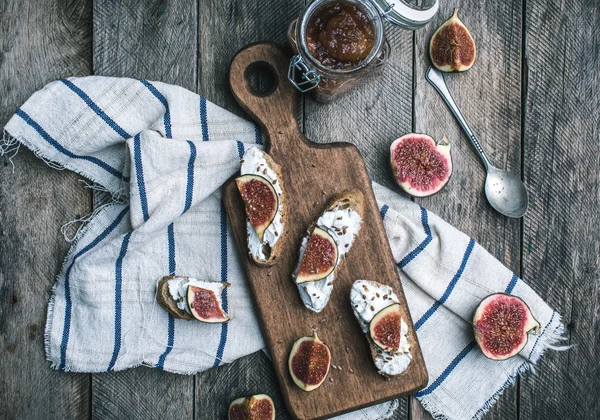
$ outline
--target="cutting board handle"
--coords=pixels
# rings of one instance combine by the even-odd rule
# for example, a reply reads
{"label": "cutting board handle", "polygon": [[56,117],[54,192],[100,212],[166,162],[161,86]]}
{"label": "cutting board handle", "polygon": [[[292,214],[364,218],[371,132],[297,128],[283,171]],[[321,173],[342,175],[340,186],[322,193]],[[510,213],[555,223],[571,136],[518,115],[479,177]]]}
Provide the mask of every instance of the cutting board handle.
{"label": "cutting board handle", "polygon": [[[274,148],[284,149],[293,141],[297,146],[298,139],[302,137],[296,120],[295,113],[298,93],[287,78],[289,59],[278,45],[273,43],[257,43],[249,46],[238,52],[232,62],[229,75],[229,83],[234,96],[243,109],[255,120],[259,123],[267,135],[269,142],[266,147],[268,153]],[[251,85],[253,76],[261,72],[267,83],[258,92]]]}

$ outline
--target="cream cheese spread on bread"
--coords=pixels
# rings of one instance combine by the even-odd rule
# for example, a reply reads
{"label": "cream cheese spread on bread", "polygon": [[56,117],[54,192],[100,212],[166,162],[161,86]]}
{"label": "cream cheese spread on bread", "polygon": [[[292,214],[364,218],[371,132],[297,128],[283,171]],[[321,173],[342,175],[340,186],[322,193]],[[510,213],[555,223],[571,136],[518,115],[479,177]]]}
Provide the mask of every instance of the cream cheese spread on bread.
{"label": "cream cheese spread on bread", "polygon": [[220,302],[221,294],[222,291],[225,286],[225,283],[209,281],[203,281],[189,277],[174,277],[167,281],[168,289],[170,295],[177,303],[178,308],[191,314],[191,312],[187,299],[188,286],[194,286],[213,291],[215,294],[218,301]]}
{"label": "cream cheese spread on bread", "polygon": [[398,298],[391,287],[376,282],[365,280],[359,280],[353,283],[350,294],[350,299],[354,313],[361,326],[362,330],[366,334],[371,345],[377,348],[373,355],[374,362],[380,373],[389,376],[393,376],[398,375],[406,370],[411,361],[410,346],[408,338],[408,327],[404,320],[401,320],[400,337],[400,347],[398,353],[391,353],[379,348],[373,343],[369,334],[369,323],[377,313],[389,306],[399,302]]}
{"label": "cream cheese spread on bread", "polygon": [[245,153],[241,161],[241,175],[259,175],[269,181],[272,185],[279,199],[279,206],[274,219],[264,233],[262,243],[253,227],[247,219],[248,245],[249,251],[253,258],[259,261],[266,261],[269,259],[270,251],[281,237],[284,229],[282,220],[283,214],[283,206],[281,182],[278,178],[276,171],[270,167],[264,156],[264,152],[255,147],[251,147]]}
{"label": "cream cheese spread on bread", "polygon": [[[350,208],[343,208],[336,207],[331,210],[324,212],[318,220],[316,226],[328,232],[336,242],[338,249],[338,264],[343,257],[350,249],[355,239],[359,232],[362,219],[358,212]],[[307,308],[315,312],[321,312],[329,300],[333,286],[334,277],[336,271],[334,270],[330,275],[323,279],[317,281],[298,284],[299,293],[304,304]],[[294,273],[294,279],[296,278],[299,270],[301,261],[307,246],[310,235],[303,238],[301,245],[298,263]]]}

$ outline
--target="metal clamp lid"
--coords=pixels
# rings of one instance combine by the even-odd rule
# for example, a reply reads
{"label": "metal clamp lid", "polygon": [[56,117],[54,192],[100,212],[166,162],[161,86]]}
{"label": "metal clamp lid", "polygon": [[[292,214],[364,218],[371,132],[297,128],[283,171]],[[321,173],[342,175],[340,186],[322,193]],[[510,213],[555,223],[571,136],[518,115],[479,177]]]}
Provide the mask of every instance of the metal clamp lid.
{"label": "metal clamp lid", "polygon": [[[295,55],[290,61],[288,72],[288,79],[298,90],[304,93],[316,88],[320,84],[321,76],[314,70],[312,70],[305,64],[300,55]],[[297,81],[296,71],[300,72],[303,81]]]}
{"label": "metal clamp lid", "polygon": [[404,28],[413,30],[418,29],[428,23],[435,15],[439,8],[439,0],[422,0],[418,6],[416,1],[409,2],[406,0],[366,0],[372,2],[385,20],[393,24],[398,25]]}

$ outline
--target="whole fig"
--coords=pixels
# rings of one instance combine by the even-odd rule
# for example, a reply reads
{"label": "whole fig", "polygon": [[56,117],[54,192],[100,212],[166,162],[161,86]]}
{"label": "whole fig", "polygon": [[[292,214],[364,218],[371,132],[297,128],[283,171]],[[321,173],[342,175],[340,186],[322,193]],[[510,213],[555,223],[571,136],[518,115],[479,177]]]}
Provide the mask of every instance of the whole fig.
{"label": "whole fig", "polygon": [[458,9],[455,9],[453,15],[438,28],[431,38],[429,49],[432,62],[435,67],[441,71],[446,72],[461,72],[470,69],[474,63],[476,56],[476,48],[475,43],[469,31],[463,23],[458,17]]}

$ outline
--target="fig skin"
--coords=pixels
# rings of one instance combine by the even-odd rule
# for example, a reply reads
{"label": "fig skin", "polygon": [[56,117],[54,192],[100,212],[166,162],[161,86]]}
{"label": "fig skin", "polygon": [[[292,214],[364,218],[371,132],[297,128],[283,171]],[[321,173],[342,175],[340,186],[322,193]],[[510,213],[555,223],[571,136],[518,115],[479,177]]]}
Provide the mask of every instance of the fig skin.
{"label": "fig skin", "polygon": [[[325,278],[334,271],[337,265],[339,254],[337,244],[328,232],[322,229],[315,227],[308,242],[307,247],[300,263],[300,266],[296,282],[298,284],[317,281]],[[307,268],[304,263],[306,258],[310,257],[309,251],[313,251],[314,247],[317,246],[317,241],[325,241],[330,244],[334,251],[334,255],[328,256],[331,258],[324,257],[331,261],[331,265],[327,269],[320,272],[312,273],[306,273],[304,272]],[[322,257],[320,261],[312,261],[315,263],[320,263],[322,264],[326,262]]]}
{"label": "fig skin", "polygon": [[470,69],[474,64],[476,57],[476,45],[469,31],[463,23],[458,17],[458,8],[455,8],[452,16],[441,25],[432,36],[429,47],[430,57],[433,65],[442,72],[462,72]]}
{"label": "fig skin", "polygon": [[[295,342],[290,353],[288,361],[288,366],[292,379],[297,386],[303,390],[309,392],[318,388],[325,380],[329,371],[331,363],[331,354],[328,346],[321,341],[318,336],[315,329],[312,337],[306,336],[299,339]],[[295,373],[302,374],[306,377],[312,374],[317,374],[323,376],[307,384],[304,378],[299,378]],[[309,361],[296,360],[296,357],[302,357],[299,353],[309,349]],[[294,367],[311,370],[313,372],[295,372]],[[296,362],[302,362],[299,367]],[[324,360],[317,360],[323,356]],[[312,359],[313,356],[318,359]],[[315,371],[316,370],[321,370],[321,372]],[[312,346],[307,348],[304,346]]]}
{"label": "fig skin", "polygon": [[[473,320],[475,339],[485,357],[494,360],[506,360],[518,354],[527,344],[529,334],[539,335],[540,325],[533,315],[528,305],[519,297],[503,293],[495,293],[483,299],[476,310]],[[491,345],[502,346],[492,350]],[[498,323],[494,329],[493,322]],[[500,308],[503,304],[504,308]]]}
{"label": "fig skin", "polygon": [[[394,178],[399,187],[408,194],[414,197],[427,197],[435,194],[442,190],[448,183],[452,175],[453,167],[450,142],[445,136],[438,144],[428,135],[417,133],[409,133],[395,140],[390,147],[390,164]],[[399,172],[401,169],[406,172],[410,169],[395,161],[396,151],[400,147],[415,147],[416,143],[421,141],[423,146],[430,147],[436,156],[439,154],[438,158],[441,164],[445,164],[446,170],[443,178],[434,177],[439,183],[433,187],[425,188],[419,188],[408,179],[402,180]],[[416,142],[411,145],[408,144],[411,140]],[[443,163],[441,162],[443,156]]]}
{"label": "fig skin", "polygon": [[228,420],[275,420],[275,408],[272,400],[267,394],[259,394],[251,396],[239,398],[235,400],[230,404],[228,412]]}
{"label": "fig skin", "polygon": [[[279,198],[272,184],[265,178],[258,175],[244,175],[236,178],[236,184],[244,201],[246,213],[250,221],[250,223],[254,228],[261,243],[264,237],[264,233],[274,220],[279,207]],[[262,203],[256,203],[253,197],[248,197],[245,191],[249,184],[261,183],[257,185],[262,185],[263,192],[266,190],[273,200],[273,203],[267,203],[267,207]],[[259,210],[270,212],[267,216],[257,220],[258,216],[254,210]],[[262,208],[256,209],[257,206]]]}

